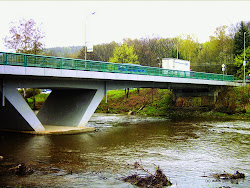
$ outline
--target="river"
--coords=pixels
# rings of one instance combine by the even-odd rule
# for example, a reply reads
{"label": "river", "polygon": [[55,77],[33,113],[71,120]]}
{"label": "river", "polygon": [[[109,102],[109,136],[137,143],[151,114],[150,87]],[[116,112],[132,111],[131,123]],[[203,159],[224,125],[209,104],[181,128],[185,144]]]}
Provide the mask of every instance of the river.
{"label": "river", "polygon": [[[133,164],[138,161],[146,169],[153,173],[158,165],[174,185],[170,187],[190,188],[195,187],[250,187],[250,152],[249,148],[250,140],[250,122],[237,120],[235,121],[222,121],[218,120],[214,121],[196,120],[188,121],[181,120],[177,121],[173,121],[166,118],[157,118],[107,114],[94,114],[88,126],[95,127],[98,131],[91,133],[87,133],[72,135],[55,135],[51,136],[47,135],[31,135],[8,133],[0,133],[0,155],[4,156],[4,160],[0,162],[0,185],[5,186],[16,186],[21,185],[35,187],[131,187],[134,186],[121,180],[125,177],[137,173],[141,175],[146,175],[145,171],[134,169]],[[237,170],[246,174],[245,180],[231,181],[217,180],[210,176],[213,174],[226,172],[233,173]],[[7,169],[20,163],[24,163],[35,171],[33,174],[25,176],[12,175]]]}

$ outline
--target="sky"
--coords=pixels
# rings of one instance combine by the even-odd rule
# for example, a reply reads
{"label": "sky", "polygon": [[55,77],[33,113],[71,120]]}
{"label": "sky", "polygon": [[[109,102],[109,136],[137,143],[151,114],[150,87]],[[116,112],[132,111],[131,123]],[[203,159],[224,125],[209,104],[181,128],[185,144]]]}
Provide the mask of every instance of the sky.
{"label": "sky", "polygon": [[[4,45],[3,38],[8,34],[11,22],[16,22],[23,18],[28,19],[34,19],[36,23],[40,26],[45,33],[45,47],[81,46],[85,44],[85,29],[86,31],[86,41],[91,44],[97,44],[108,43],[113,41],[122,42],[124,38],[138,39],[148,37],[155,37],[172,38],[182,34],[186,34],[195,35],[200,43],[202,43],[209,40],[209,36],[214,35],[215,28],[224,25],[229,26],[238,22],[250,20],[250,1],[169,1],[22,1],[0,1],[0,51],[10,51]],[[93,11],[96,14],[92,15]]]}

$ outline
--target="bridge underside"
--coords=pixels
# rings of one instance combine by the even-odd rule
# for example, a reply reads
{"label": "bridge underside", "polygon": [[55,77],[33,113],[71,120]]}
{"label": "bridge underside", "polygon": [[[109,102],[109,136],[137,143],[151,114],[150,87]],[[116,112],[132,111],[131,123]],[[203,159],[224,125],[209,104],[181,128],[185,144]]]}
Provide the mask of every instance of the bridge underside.
{"label": "bridge underside", "polygon": [[85,126],[98,106],[104,96],[104,91],[100,89],[54,89],[52,93],[49,96],[42,108],[39,112],[37,116],[40,121],[41,121],[43,125],[71,126]]}
{"label": "bridge underside", "polygon": [[[28,131],[41,131],[45,130],[44,125],[68,126],[77,127],[82,127],[86,125],[108,90],[128,88],[158,88],[171,89],[179,96],[189,92],[189,95],[196,95],[200,92],[203,95],[209,95],[214,92],[215,87],[210,87],[206,85],[200,85],[188,84],[184,85],[169,83],[143,82],[129,81],[95,80],[88,79],[50,78],[45,79],[37,77],[30,79],[21,76],[17,77],[6,76],[1,78],[0,79],[1,86],[0,93],[1,97],[0,116],[0,129],[6,129]],[[52,92],[37,115],[32,111],[17,89],[20,88],[31,88],[52,89]]]}

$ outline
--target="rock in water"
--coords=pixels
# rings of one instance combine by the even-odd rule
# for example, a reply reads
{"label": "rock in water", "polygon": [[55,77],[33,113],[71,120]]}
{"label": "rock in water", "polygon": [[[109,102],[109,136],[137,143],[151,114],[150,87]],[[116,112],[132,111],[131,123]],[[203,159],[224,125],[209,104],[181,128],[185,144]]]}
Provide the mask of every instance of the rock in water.
{"label": "rock in water", "polygon": [[25,164],[23,163],[20,164],[15,167],[9,169],[9,172],[10,170],[13,174],[18,175],[27,175],[33,173],[33,170],[31,168],[27,168]]}

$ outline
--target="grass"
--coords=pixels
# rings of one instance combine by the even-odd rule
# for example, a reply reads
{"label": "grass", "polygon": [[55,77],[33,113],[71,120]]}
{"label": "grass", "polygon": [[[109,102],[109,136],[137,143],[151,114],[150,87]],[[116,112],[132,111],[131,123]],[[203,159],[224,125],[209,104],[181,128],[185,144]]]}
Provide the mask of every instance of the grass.
{"label": "grass", "polygon": [[[50,95],[48,94],[38,94],[35,96],[36,108],[40,108],[44,103],[48,97]],[[32,96],[31,98],[27,98],[28,105],[29,105],[31,109],[34,109],[34,99]]]}
{"label": "grass", "polygon": [[[218,106],[223,108],[220,109],[229,109],[231,104],[231,106],[235,107],[234,113],[228,114],[224,110],[220,111],[219,108],[212,109],[207,108],[204,110],[198,108],[201,103],[201,97],[193,98],[193,107],[198,107],[197,110],[192,110],[188,106],[185,111],[184,108],[176,109],[173,100],[173,94],[169,90],[165,89],[150,89],[152,88],[136,90],[138,89],[130,89],[128,99],[124,90],[125,89],[117,90],[112,90],[107,92],[108,103],[105,103],[105,97],[98,107],[96,112],[100,113],[127,114],[147,115],[152,116],[169,116],[178,119],[178,117],[190,117],[213,118],[240,119],[250,119],[250,107],[249,103],[245,103],[247,98],[249,102],[250,92],[250,86],[245,89],[247,96],[245,96],[245,100],[243,100],[242,93],[243,88],[239,88],[229,91],[226,95],[222,95],[222,101],[219,101]],[[49,94],[39,94],[35,96],[36,108],[40,108],[46,100]],[[34,102],[33,97],[27,99],[29,105],[33,110],[34,106]],[[243,111],[245,105],[246,112],[244,114]]]}
{"label": "grass", "polygon": [[124,90],[119,90],[109,91],[107,94],[108,99],[108,103],[105,103],[104,100],[103,100],[97,109],[96,112],[111,113],[125,113],[132,112],[133,114],[146,115],[156,116],[160,115],[164,115],[166,110],[169,106],[172,100],[172,98],[171,100],[172,95],[170,91],[165,89],[164,90],[156,89],[141,89],[140,88],[139,93],[137,89],[130,89],[129,93],[129,97],[127,98],[125,93]]}
{"label": "grass", "polygon": [[[106,104],[104,99],[95,112],[109,113],[120,114],[135,114],[139,115],[160,116],[166,116],[171,117],[175,119],[182,118],[207,118],[214,119],[218,118],[231,119],[249,119],[250,115],[250,107],[247,103],[246,113],[242,113],[242,105],[241,101],[235,101],[239,103],[237,106],[240,107],[232,114],[228,114],[221,111],[217,111],[217,108],[213,109],[210,107],[203,108],[199,108],[201,103],[201,98],[197,97],[193,99],[192,107],[199,107],[194,109],[187,107],[184,111],[184,108],[176,109],[173,100],[173,94],[169,90],[165,89],[140,89],[139,94],[137,89],[130,90],[129,97],[127,98],[124,90],[115,90],[107,92],[108,102]],[[218,104],[230,104],[230,103],[226,101],[222,101]],[[232,93],[230,95],[232,98],[236,94]],[[224,108],[228,108],[225,105]],[[237,92],[239,91],[232,91]]]}

